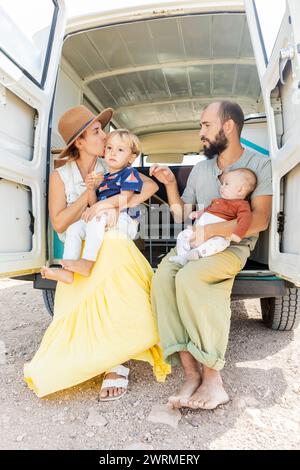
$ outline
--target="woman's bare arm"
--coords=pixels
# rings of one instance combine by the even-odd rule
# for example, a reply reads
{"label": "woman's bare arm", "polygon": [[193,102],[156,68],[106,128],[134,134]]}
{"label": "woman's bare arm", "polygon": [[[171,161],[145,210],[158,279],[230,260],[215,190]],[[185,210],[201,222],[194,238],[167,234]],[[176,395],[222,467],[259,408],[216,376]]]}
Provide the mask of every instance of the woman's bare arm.
{"label": "woman's bare arm", "polygon": [[65,193],[65,186],[58,172],[54,171],[50,176],[49,193],[49,214],[52,225],[55,231],[62,233],[73,223],[80,219],[82,214],[87,207],[88,203],[88,199],[86,191],[73,203],[67,207],[67,203]]}

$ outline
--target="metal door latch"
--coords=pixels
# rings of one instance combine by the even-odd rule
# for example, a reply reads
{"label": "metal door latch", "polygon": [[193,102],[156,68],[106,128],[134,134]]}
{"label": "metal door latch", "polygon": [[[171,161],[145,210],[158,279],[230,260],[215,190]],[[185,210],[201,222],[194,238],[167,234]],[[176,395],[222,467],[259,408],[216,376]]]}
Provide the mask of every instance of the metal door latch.
{"label": "metal door latch", "polygon": [[293,59],[295,55],[295,53],[293,45],[289,44],[287,48],[284,48],[280,50],[279,67],[280,81],[284,86],[286,82],[283,77],[283,73],[288,61]]}

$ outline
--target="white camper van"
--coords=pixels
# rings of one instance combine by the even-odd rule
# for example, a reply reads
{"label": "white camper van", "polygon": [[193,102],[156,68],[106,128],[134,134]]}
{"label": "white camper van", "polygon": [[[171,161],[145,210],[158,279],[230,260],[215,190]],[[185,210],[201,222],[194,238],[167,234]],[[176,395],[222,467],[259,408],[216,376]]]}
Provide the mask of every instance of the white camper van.
{"label": "white camper van", "polygon": [[[0,276],[32,280],[35,288],[42,289],[47,308],[52,314],[56,283],[41,279],[39,271],[43,264],[56,265],[61,255],[62,247],[49,222],[47,207],[48,174],[58,165],[56,149],[63,144],[57,130],[58,117],[70,107],[83,103],[96,113],[105,107],[112,107],[115,111],[110,127],[127,127],[139,136],[143,150],[138,162],[139,171],[147,174],[152,163],[157,162],[170,165],[182,190],[192,167],[199,159],[199,118],[202,107],[218,99],[229,99],[239,102],[246,116],[242,140],[243,146],[256,150],[261,158],[271,158],[273,170],[273,205],[271,226],[268,231],[263,233],[245,268],[236,278],[231,299],[260,298],[263,320],[268,327],[278,330],[292,330],[300,318],[300,0],[286,0],[286,8],[272,51],[267,50],[258,4],[260,0],[207,0],[138,2],[130,1],[130,7],[114,8],[114,1],[104,7],[100,1],[92,14],[66,20],[65,4],[62,0],[25,1],[31,22],[25,22],[14,1],[0,0],[0,196]],[[155,268],[160,259],[175,243],[175,223],[171,220],[162,224],[157,214],[166,208],[166,194],[161,186],[158,193],[144,205],[150,228],[136,243]]]}

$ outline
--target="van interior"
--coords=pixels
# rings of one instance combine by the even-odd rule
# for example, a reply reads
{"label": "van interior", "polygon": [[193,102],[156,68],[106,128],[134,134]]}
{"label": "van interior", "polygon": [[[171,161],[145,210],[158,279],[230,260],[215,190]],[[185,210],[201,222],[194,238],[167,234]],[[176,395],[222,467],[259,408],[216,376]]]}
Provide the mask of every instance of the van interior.
{"label": "van interior", "polygon": [[[245,124],[242,136],[243,147],[256,150],[262,158],[268,158],[268,136],[260,85],[246,17],[244,13],[213,13],[150,19],[91,29],[67,37],[64,43],[54,105],[51,142],[53,150],[51,168],[60,164],[56,159],[55,149],[64,145],[57,131],[57,123],[61,114],[70,107],[83,104],[96,113],[106,107],[113,107],[114,113],[110,128],[126,128],[138,135],[142,145],[142,153],[135,163],[141,173],[147,174],[152,163],[168,164],[174,170],[181,193],[184,189],[191,167],[203,158],[199,136],[199,120],[201,109],[210,102],[221,99],[228,99],[238,102],[242,107],[245,114]],[[176,234],[180,229],[171,218],[167,226],[172,228],[167,231],[160,220],[167,200],[164,188],[161,184],[158,193],[145,203],[147,216],[152,228],[150,237],[146,235],[135,241],[155,269],[160,260],[176,242]],[[241,275],[268,273],[268,233],[263,233],[256,248]],[[52,239],[50,234],[52,261],[61,256],[57,238]]]}

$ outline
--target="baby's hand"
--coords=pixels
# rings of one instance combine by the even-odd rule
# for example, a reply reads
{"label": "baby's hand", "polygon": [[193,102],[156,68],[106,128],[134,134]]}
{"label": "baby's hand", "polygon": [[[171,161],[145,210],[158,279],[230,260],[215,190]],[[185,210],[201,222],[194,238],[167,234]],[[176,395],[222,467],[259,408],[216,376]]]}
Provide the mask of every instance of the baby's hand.
{"label": "baby's hand", "polygon": [[202,210],[198,211],[192,211],[189,216],[190,219],[192,220],[200,218],[204,211],[205,210]]}

